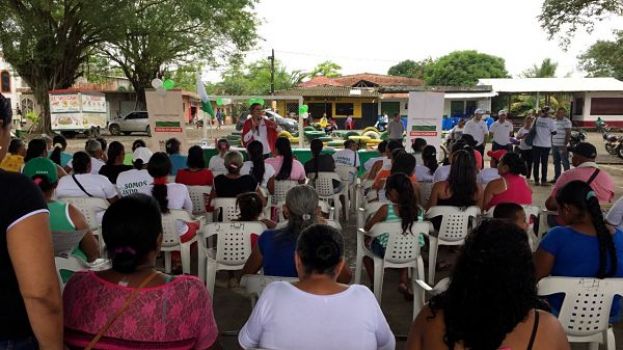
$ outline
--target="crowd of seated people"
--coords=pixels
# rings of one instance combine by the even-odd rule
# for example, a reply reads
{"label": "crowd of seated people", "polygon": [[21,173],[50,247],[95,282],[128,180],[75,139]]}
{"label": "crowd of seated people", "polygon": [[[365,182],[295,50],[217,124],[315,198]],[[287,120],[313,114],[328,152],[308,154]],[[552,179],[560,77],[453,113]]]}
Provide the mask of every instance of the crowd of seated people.
{"label": "crowd of seated people", "polygon": [[[166,152],[153,152],[139,139],[132,147],[132,163],[128,163],[123,143],[88,140],[84,150],[68,155],[66,140],[35,138],[27,145],[10,139],[11,111],[7,100],[0,96],[0,157],[9,156],[0,169],[0,261],[0,347],[27,349],[129,348],[202,349],[221,347],[212,305],[212,296],[196,276],[161,273],[159,258],[163,238],[162,217],[172,210],[193,211],[188,186],[212,186],[211,198],[235,198],[240,211],[239,221],[260,221],[267,229],[254,239],[252,252],[241,272],[299,279],[296,283],[276,282],[267,285],[237,338],[242,348],[305,349],[395,349],[396,339],[374,295],[363,285],[351,285],[352,274],[346,262],[344,237],[350,233],[337,231],[321,214],[318,195],[313,187],[304,184],[314,173],[335,171],[335,164],[366,167],[355,142],[335,157],[322,155],[322,141],[311,142],[312,159],[303,166],[294,155],[288,139],[278,137],[273,158],[265,159],[261,141],[247,144],[248,160],[220,140],[217,153],[206,168],[203,148],[193,145],[183,157],[178,139],[167,142]],[[375,189],[385,192],[378,209],[364,222],[364,232],[381,222],[399,222],[404,235],[410,234],[413,223],[424,219],[425,210],[435,206],[478,207],[484,212],[492,209],[494,219],[484,220],[467,233],[445,291],[431,298],[412,324],[406,344],[407,349],[483,348],[569,349],[568,341],[556,316],[562,304],[561,295],[548,296],[546,305],[536,294],[538,280],[550,276],[609,278],[623,276],[623,202],[619,200],[604,219],[600,203],[612,203],[615,187],[605,171],[595,165],[591,144],[581,144],[574,154],[574,168],[562,174],[552,188],[547,207],[557,210],[557,224],[544,235],[534,255],[530,248],[529,223],[523,206],[532,204],[532,191],[525,178],[525,162],[514,152],[492,154],[495,167],[482,170],[469,139],[455,142],[447,167],[437,162],[437,147],[420,142],[408,154],[400,142],[391,141],[383,145],[385,154],[367,165],[370,169],[363,175]],[[81,231],[87,232],[70,255],[88,264],[99,258],[101,243],[112,266],[102,271],[75,271],[62,292],[54,267],[52,232]],[[102,243],[98,241],[80,209],[62,200],[69,197],[96,197],[110,203],[101,220]],[[282,211],[284,219],[278,223],[264,217],[267,193],[274,191],[275,181],[292,180],[300,184],[288,190]],[[390,232],[365,241],[366,248],[379,257],[384,257]],[[400,271],[399,290],[411,301],[414,293],[407,269]],[[425,209],[419,206],[419,183],[430,182],[433,187]],[[620,320],[620,298],[616,299],[611,311],[611,323]],[[483,185],[483,172],[500,176]],[[372,280],[371,259],[363,261]],[[425,247],[428,242],[418,235],[418,244]]]}

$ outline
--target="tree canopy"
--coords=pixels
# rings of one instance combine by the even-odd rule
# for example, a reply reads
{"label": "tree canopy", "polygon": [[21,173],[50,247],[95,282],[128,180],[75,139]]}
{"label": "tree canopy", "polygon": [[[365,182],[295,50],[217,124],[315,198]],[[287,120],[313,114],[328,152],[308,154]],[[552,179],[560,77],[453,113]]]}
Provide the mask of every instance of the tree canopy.
{"label": "tree canopy", "polygon": [[498,57],[471,50],[466,51],[456,51],[439,58],[427,69],[426,80],[428,85],[449,86],[468,86],[475,85],[480,78],[504,78],[509,76],[505,68],[505,62],[503,58]]}
{"label": "tree canopy", "polygon": [[[259,60],[246,65],[236,64],[231,65],[222,75],[222,81],[209,86],[209,91],[214,94],[225,95],[266,95],[270,94],[270,75],[271,69],[269,60]],[[275,71],[274,76],[275,90],[283,90],[291,88],[299,84],[306,75],[300,71],[295,71],[289,72],[279,60],[275,60]]]}
{"label": "tree canopy", "polygon": [[341,75],[341,71],[342,67],[336,63],[329,61],[324,61],[316,66],[309,74],[310,77],[321,76],[332,78],[337,77]]}
{"label": "tree canopy", "polygon": [[388,75],[399,76],[411,78],[415,78],[424,80],[426,78],[426,74],[432,65],[434,61],[430,58],[419,61],[409,60],[409,59],[402,61],[395,65],[389,68]]}
{"label": "tree canopy", "polygon": [[123,30],[123,21],[117,21],[127,10],[127,1],[123,0],[94,1],[88,0],[51,0],[47,1],[31,0],[0,1],[0,47],[5,59],[31,88],[35,97],[43,109],[44,130],[50,129],[48,90],[70,88],[77,78],[83,74],[82,70],[89,54],[95,46],[118,35]]}
{"label": "tree canopy", "polygon": [[590,33],[593,29],[595,23],[604,19],[607,15],[612,14],[619,15],[623,14],[623,2],[620,0],[545,0],[543,4],[541,13],[538,17],[541,26],[546,32],[551,40],[554,36],[560,36],[560,41],[563,47],[567,47],[575,33],[582,28]]}
{"label": "tree canopy", "polygon": [[556,76],[556,71],[559,63],[554,62],[549,58],[547,58],[542,61],[540,65],[534,64],[533,66],[522,73],[522,76],[528,78],[548,78]]}
{"label": "tree canopy", "polygon": [[611,41],[599,40],[586,51],[578,57],[582,69],[587,72],[589,77],[613,77],[617,79],[623,79],[623,60],[620,58],[623,57],[623,31],[615,31],[615,40]]}
{"label": "tree canopy", "polygon": [[128,25],[124,35],[106,42],[99,47],[100,52],[105,55],[122,69],[136,91],[139,104],[144,104],[144,90],[157,75],[162,75],[166,64],[183,65],[188,62],[213,62],[218,59],[236,58],[241,52],[250,48],[255,43],[257,19],[252,11],[256,0],[216,0],[206,1],[184,0],[135,0],[131,3],[133,10],[126,13],[123,19]]}

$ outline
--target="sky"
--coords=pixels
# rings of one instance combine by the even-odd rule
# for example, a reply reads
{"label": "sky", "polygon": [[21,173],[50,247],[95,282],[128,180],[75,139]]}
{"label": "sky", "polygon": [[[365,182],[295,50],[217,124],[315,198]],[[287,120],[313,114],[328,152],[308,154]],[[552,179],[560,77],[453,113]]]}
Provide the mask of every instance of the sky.
{"label": "sky", "polygon": [[[612,30],[616,28],[623,29],[623,17],[613,17],[597,24],[592,34],[582,33],[576,35],[566,53],[562,50],[556,40],[549,41],[537,20],[543,0],[375,0],[260,0],[256,7],[260,40],[255,49],[246,54],[247,63],[270,56],[270,49],[274,47],[276,59],[284,63],[288,70],[309,71],[320,62],[330,60],[342,66],[342,74],[369,73],[386,74],[389,67],[405,59],[420,60],[429,57],[436,58],[453,51],[471,49],[505,58],[507,71],[514,77],[545,58],[550,58],[559,63],[557,75],[585,76],[578,67],[577,56],[599,39],[613,39]],[[222,67],[208,74],[208,80],[217,80]]]}

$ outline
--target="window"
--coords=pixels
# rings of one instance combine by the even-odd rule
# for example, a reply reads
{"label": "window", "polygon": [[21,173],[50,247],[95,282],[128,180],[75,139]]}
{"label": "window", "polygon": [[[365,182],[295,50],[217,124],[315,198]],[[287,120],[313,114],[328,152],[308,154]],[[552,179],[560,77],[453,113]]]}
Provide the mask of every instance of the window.
{"label": "window", "polygon": [[336,115],[346,116],[355,114],[354,113],[354,104],[352,103],[336,103]]}
{"label": "window", "polygon": [[623,98],[591,98],[591,115],[623,115]]}
{"label": "window", "polygon": [[11,91],[11,82],[10,73],[7,71],[4,71],[0,72],[0,92],[10,93]]}
{"label": "window", "polygon": [[450,104],[450,116],[462,116],[464,112],[464,102],[463,100],[457,101],[452,100]]}
{"label": "window", "polygon": [[477,108],[477,101],[471,100],[467,100],[469,101],[466,101],[465,115],[468,116],[472,115]]}

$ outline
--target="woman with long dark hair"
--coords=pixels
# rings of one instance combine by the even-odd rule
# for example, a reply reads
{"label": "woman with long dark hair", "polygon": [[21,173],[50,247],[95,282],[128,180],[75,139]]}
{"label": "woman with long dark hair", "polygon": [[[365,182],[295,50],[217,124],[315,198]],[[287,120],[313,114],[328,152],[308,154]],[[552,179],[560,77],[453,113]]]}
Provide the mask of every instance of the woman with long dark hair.
{"label": "woman with long dark hair", "polygon": [[107,154],[107,160],[105,165],[100,168],[99,174],[107,177],[111,182],[111,183],[116,184],[119,173],[129,170],[133,168],[132,166],[123,164],[125,156],[125,150],[123,144],[117,141],[113,141],[108,145]]}
{"label": "woman with long dark hair", "polygon": [[262,188],[267,188],[269,179],[274,176],[275,172],[272,166],[266,166],[264,158],[263,144],[259,141],[252,141],[247,146],[247,152],[249,160],[244,162],[240,173],[244,175],[251,175]]}
{"label": "woman with long dark hair", "polygon": [[[599,201],[591,187],[583,181],[575,180],[565,185],[556,195],[559,217],[565,226],[558,226],[550,229],[541,242],[535,254],[536,270],[538,279],[548,276],[595,277],[600,278],[623,277],[623,232],[618,229],[608,227],[604,220]],[[548,298],[554,311],[559,310],[562,301],[562,297],[555,295]],[[619,302],[614,301],[611,316],[618,316]]]}
{"label": "woman with long dark hair", "polygon": [[323,142],[318,139],[313,139],[310,144],[310,148],[312,155],[312,159],[306,162],[304,166],[305,171],[307,175],[311,178],[317,178],[319,172],[331,172],[335,171],[335,162],[332,156],[328,154],[322,154],[323,146]]}
{"label": "woman with long dark hair", "polygon": [[[266,162],[268,165],[272,166],[276,174],[273,180],[298,180],[299,183],[304,183],[305,179],[305,171],[303,165],[298,160],[294,159],[289,139],[284,137],[278,137],[275,146],[275,150],[276,156],[272,158],[267,159]],[[272,192],[271,184],[269,182],[269,188]]]}
{"label": "woman with long dark hair", "polygon": [[65,167],[70,160],[71,160],[72,156],[71,154],[65,152],[67,146],[67,142],[64,136],[60,135],[55,135],[53,138],[53,150],[49,157],[53,162],[62,167]]}
{"label": "woman with long dark hair", "polygon": [[526,174],[525,162],[520,157],[517,153],[512,153],[505,154],[497,165],[498,172],[501,177],[488,183],[485,189],[483,197],[484,209],[486,210],[500,203],[514,203],[522,205],[532,205],[532,191],[527,182],[526,178],[522,176]]}
{"label": "woman with long dark hair", "polygon": [[169,158],[166,153],[158,152],[152,155],[147,166],[147,170],[150,176],[153,177],[153,185],[151,190],[151,194],[157,201],[160,207],[161,213],[168,213],[170,209],[178,210],[182,209],[191,212],[193,208],[189,193],[185,185],[174,183],[168,183],[168,176],[171,170],[171,163]]}
{"label": "woman with long dark hair", "polygon": [[428,305],[424,307],[413,323],[407,341],[406,350],[475,349],[530,349],[565,350],[570,348],[565,333],[557,319],[548,312],[539,311],[540,302],[537,296],[535,270],[527,237],[524,231],[514,224],[500,220],[486,221],[469,234],[457,260],[448,289],[444,292],[432,298]]}
{"label": "woman with long dark hair", "polygon": [[196,145],[189,148],[187,160],[187,168],[178,170],[176,175],[175,182],[189,186],[212,186],[214,179],[212,172],[206,168],[203,149],[199,146]]}
{"label": "woman with long dark hair", "polygon": [[479,206],[482,204],[483,192],[477,181],[477,168],[472,154],[465,150],[460,150],[453,153],[449,176],[447,180],[438,182],[434,184],[428,204],[427,209],[434,206],[443,205],[461,207],[466,207],[474,205]]}
{"label": "woman with long dark hair", "polygon": [[433,182],[433,177],[435,172],[439,166],[439,162],[437,159],[437,152],[435,147],[431,145],[426,145],[421,154],[423,164],[417,164],[415,169],[416,177],[419,182]]}

